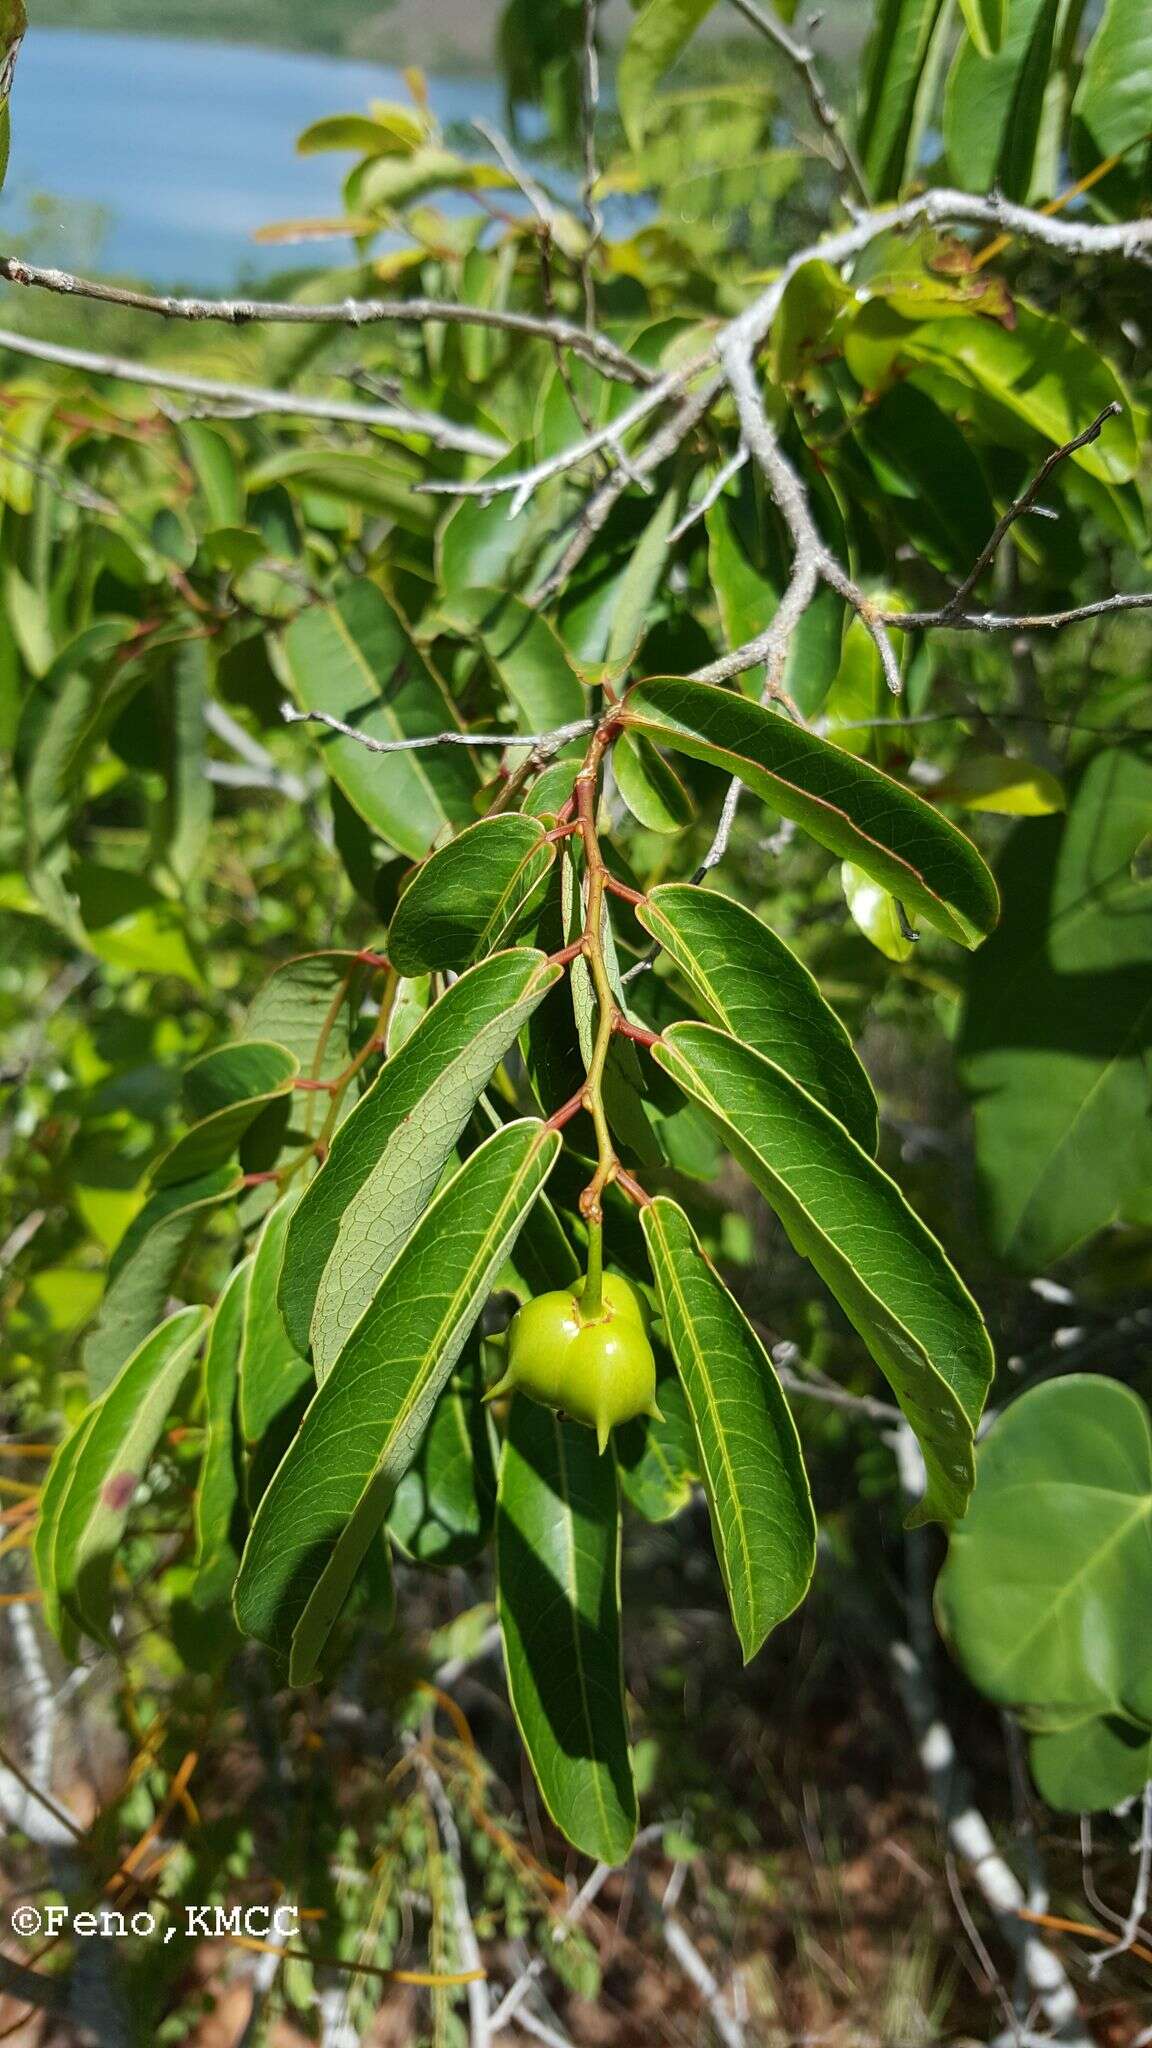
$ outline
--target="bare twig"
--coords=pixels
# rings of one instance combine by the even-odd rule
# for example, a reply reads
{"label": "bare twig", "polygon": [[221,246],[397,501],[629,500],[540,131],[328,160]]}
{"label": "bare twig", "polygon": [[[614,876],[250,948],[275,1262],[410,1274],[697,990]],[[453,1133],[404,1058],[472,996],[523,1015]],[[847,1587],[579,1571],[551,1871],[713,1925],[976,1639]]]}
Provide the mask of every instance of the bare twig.
{"label": "bare twig", "polygon": [[[439,1775],[428,1758],[421,1753],[417,1760],[419,1774],[434,1812],[448,1870],[448,1882],[460,1970],[471,1973],[485,1970],[469,1907],[463,1868],[461,1840],[449,1799]],[[484,1976],[472,1976],[467,1985],[470,2048],[488,2048],[492,2035],[487,1986]]]}
{"label": "bare twig", "polygon": [[[552,1944],[560,1944],[584,1916],[618,1866],[599,1862],[551,1929]],[[510,1987],[491,2014],[489,2023],[493,2037],[517,2015],[533,1987],[548,1967],[546,1956],[536,1955]],[[663,1824],[652,1824],[640,1830],[633,1843],[631,1855],[663,1837]]]}
{"label": "bare twig", "polygon": [[842,124],[841,117],[832,103],[817,69],[813,48],[795,37],[771,7],[763,9],[753,0],[732,0],[737,11],[781,52],[801,76],[813,114],[828,140],[836,166],[849,180],[857,198],[867,204],[870,198],[865,174]]}
{"label": "bare twig", "polygon": [[749,451],[745,443],[741,442],[733,453],[724,463],[712,479],[699,499],[693,504],[669,534],[667,543],[671,547],[699,520],[704,517],[722,494],[727,485],[749,461]]}
{"label": "bare twig", "polygon": [[1075,607],[1043,614],[955,613],[946,608],[919,612],[885,612],[879,615],[885,627],[910,631],[946,626],[952,631],[976,631],[999,634],[1003,633],[1058,630],[1080,622],[1113,614],[1152,609],[1152,592],[1119,593]]}
{"label": "bare twig", "polygon": [[658,1908],[663,1940],[674,1960],[701,1996],[724,2048],[745,2048],[745,2035],[741,2023],[725,2002],[723,1992],[718,1980],[673,1910],[679,1887],[670,1886]]}
{"label": "bare twig", "polygon": [[45,362],[155,389],[173,391],[218,403],[223,411],[239,405],[249,413],[302,417],[333,423],[359,424],[426,436],[436,446],[495,459],[507,452],[504,443],[485,433],[423,410],[396,406],[369,405],[210,379],[149,364],[45,341],[0,328],[0,347]]}
{"label": "bare twig", "polygon": [[600,85],[598,37],[599,0],[583,0],[580,125],[583,166],[581,193],[582,206],[588,230],[588,242],[580,264],[586,329],[593,331],[596,325],[596,303],[593,259],[603,234],[603,215],[596,198],[599,173],[596,132]]}
{"label": "bare twig", "polygon": [[285,701],[280,708],[285,723],[316,722],[378,754],[424,750],[446,745],[482,748],[529,747],[542,761],[559,751],[567,743],[592,731],[598,722],[592,717],[572,722],[545,734],[477,733],[453,729],[434,734],[408,738],[381,740],[320,709],[299,710]]}
{"label": "bare twig", "polygon": [[1152,1872],[1152,1782],[1144,1786],[1141,1807],[1141,1825],[1136,1847],[1138,1860],[1136,1880],[1128,1913],[1124,1920],[1118,1939],[1101,1954],[1093,1958],[1089,1965],[1089,1976],[1095,1980],[1108,1962],[1131,1950],[1137,1943],[1148,1906]]}
{"label": "bare twig", "polygon": [[241,327],[258,322],[299,325],[362,327],[384,323],[421,324],[428,322],[481,326],[549,341],[557,340],[591,362],[605,374],[637,385],[654,381],[652,373],[605,336],[572,323],[517,311],[473,306],[427,298],[395,299],[371,298],[319,303],[163,296],[142,292],[0,255],[0,277],[12,283],[144,312],[166,319],[192,323],[217,322]]}

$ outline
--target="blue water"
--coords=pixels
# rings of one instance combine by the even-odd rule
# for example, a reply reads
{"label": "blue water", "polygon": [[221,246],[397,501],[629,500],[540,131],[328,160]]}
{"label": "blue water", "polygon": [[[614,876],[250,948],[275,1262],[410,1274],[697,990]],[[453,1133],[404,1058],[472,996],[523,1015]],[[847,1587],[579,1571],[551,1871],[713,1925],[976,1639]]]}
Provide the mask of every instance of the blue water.
{"label": "blue water", "polygon": [[[227,286],[243,275],[265,276],[294,262],[340,263],[351,247],[342,239],[307,244],[298,252],[253,244],[252,230],[275,219],[340,215],[340,181],[355,159],[346,154],[298,157],[294,138],[310,122],[334,112],[364,110],[370,97],[406,102],[408,96],[401,73],[371,64],[190,41],[32,28],[21,53],[12,104],[13,141],[10,170],[0,203],[0,247],[19,235],[24,253],[68,267],[92,266],[166,285]],[[438,78],[429,81],[430,101],[441,122],[502,119],[501,93],[493,80]]]}

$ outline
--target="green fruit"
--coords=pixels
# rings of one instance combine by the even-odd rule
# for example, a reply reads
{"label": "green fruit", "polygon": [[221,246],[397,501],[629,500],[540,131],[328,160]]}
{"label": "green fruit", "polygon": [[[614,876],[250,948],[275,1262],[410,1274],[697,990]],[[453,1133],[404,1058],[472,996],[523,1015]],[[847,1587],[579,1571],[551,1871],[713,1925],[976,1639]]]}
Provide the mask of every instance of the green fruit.
{"label": "green fruit", "polygon": [[513,1388],[596,1429],[601,1453],[614,1426],[640,1415],[660,1415],[655,1403],[655,1359],[647,1333],[647,1312],[641,1297],[624,1277],[609,1273],[603,1277],[601,1313],[586,1320],[580,1308],[586,1282],[535,1298],[520,1310],[509,1328],[506,1374],[488,1398]]}

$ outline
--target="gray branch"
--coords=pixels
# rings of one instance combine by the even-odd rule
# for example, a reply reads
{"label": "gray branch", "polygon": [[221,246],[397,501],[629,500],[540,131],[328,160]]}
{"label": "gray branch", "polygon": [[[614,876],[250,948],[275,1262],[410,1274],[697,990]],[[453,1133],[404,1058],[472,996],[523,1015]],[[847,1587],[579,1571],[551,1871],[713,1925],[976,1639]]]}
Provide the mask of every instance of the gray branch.
{"label": "gray branch", "polygon": [[451,745],[482,749],[489,748],[528,747],[543,761],[558,752],[567,742],[592,732],[598,721],[593,717],[573,721],[546,733],[525,735],[513,732],[481,733],[452,729],[429,735],[381,740],[345,722],[334,715],[318,709],[298,710],[286,701],[280,706],[282,719],[289,724],[316,722],[380,755],[416,751]]}

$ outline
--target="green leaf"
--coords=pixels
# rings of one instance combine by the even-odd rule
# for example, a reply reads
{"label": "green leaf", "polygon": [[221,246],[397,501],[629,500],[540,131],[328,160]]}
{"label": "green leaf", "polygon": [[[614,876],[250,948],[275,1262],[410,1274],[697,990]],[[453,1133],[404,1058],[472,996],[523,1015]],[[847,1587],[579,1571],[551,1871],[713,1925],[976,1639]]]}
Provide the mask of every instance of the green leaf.
{"label": "green leaf", "polygon": [[238,1411],[242,1438],[250,1449],[258,1447],[312,1376],[309,1364],[292,1343],[285,1329],[278,1302],[278,1291],[288,1233],[298,1198],[291,1194],[276,1203],[262,1225],[247,1290],[238,1373]]}
{"label": "green leaf", "polygon": [[513,941],[539,908],[547,876],[555,857],[555,845],[546,840],[541,822],[517,813],[481,819],[426,859],[399,901],[388,935],[388,953],[393,966],[404,975],[416,975],[434,969],[459,969]]}
{"label": "green leaf", "polygon": [[916,1521],[963,1514],[972,1483],[972,1439],[993,1370],[992,1350],[979,1310],[937,1243],[886,1174],[855,1144],[843,1127],[779,1068],[711,1026],[679,1023],[670,1026],[652,1054],[672,1077],[719,1120],[727,1145],[777,1213],[796,1249],[815,1266],[888,1379],[925,1455],[930,1483]]}
{"label": "green leaf", "polygon": [[1070,460],[1105,483],[1122,484],[1133,478],[1140,454],[1130,396],[1114,368],[1096,348],[1059,317],[1041,312],[1019,299],[1014,299],[1014,327],[977,314],[954,314],[918,322],[905,319],[878,299],[866,305],[846,337],[845,352],[849,368],[867,387],[875,389],[886,380],[922,373],[929,383],[944,374],[953,393],[958,382],[970,386],[1011,422],[1018,420],[1055,446],[1072,440],[1105,407],[1118,402],[1121,414],[1108,421],[1099,440],[1076,451]]}
{"label": "green leaf", "polygon": [[542,733],[582,719],[587,709],[584,687],[569,661],[560,638],[548,621],[518,598],[504,592],[466,587],[448,588],[441,601],[440,613],[454,628],[478,639],[516,708],[521,732]]}
{"label": "green leaf", "polygon": [[944,0],[879,0],[866,56],[858,141],[872,199],[879,202],[896,197],[913,169],[921,93]]}
{"label": "green leaf", "polygon": [[253,998],[244,1026],[245,1040],[272,1041],[296,1059],[300,1074],[310,1079],[332,1080],[345,1070],[351,1056],[352,1036],[359,1008],[361,987],[368,970],[357,953],[333,950],[297,956],[275,969]]}
{"label": "green leaf", "polygon": [[196,476],[211,527],[242,528],[246,517],[246,493],[231,446],[220,429],[198,420],[186,420],[179,425],[178,434]]}
{"label": "green leaf", "polygon": [[127,1230],[109,1264],[108,1283],[99,1314],[84,1346],[84,1363],[90,1391],[101,1396],[125,1362],[157,1322],[172,1291],[194,1235],[212,1211],[238,1191],[242,1180],[235,1170],[222,1166],[199,1180],[158,1191],[143,1207]]}
{"label": "green leaf", "polygon": [[966,575],[994,528],[997,516],[981,466],[955,420],[915,385],[897,383],[864,411],[856,435],[887,498],[899,501],[895,509],[903,527],[936,565]]}
{"label": "green leaf", "polygon": [[658,742],[724,768],[783,816],[794,819],[829,849],[862,868],[945,935],[972,947],[996,923],[997,899],[994,881],[972,843],[913,793],[869,765],[761,705],[712,686],[663,677],[635,685],[622,701],[621,720]]}
{"label": "green leaf", "polygon": [[205,640],[181,642],[172,652],[162,679],[165,752],[164,771],[166,788],[158,820],[157,853],[170,877],[185,890],[205,856],[213,818],[213,789],[207,773],[207,754],[205,714],[213,668]]}
{"label": "green leaf", "polygon": [[952,803],[974,811],[984,811],[1007,816],[1041,816],[1065,809],[1065,793],[1059,780],[1050,770],[1025,758],[978,753],[962,759],[932,791],[937,802]]}
{"label": "green leaf", "polygon": [[849,861],[844,862],[841,869],[841,879],[846,902],[853,921],[868,940],[886,957],[898,963],[906,962],[916,951],[916,937],[901,921],[896,900]]}
{"label": "green leaf", "polygon": [[154,977],[171,974],[198,987],[203,983],[203,973],[192,949],[183,909],[144,879],[127,870],[84,861],[75,864],[70,872],[82,923],[92,951],[110,965],[133,974],[141,973]]}
{"label": "green leaf", "polygon": [[[453,727],[456,717],[392,607],[375,585],[364,579],[350,586],[336,605],[314,606],[300,614],[285,632],[282,647],[289,681],[300,707],[323,710],[381,740],[427,736]],[[326,766],[355,809],[381,837],[411,859],[421,859],[442,831],[472,823],[476,775],[467,749],[453,746],[388,755],[373,754],[355,742],[328,732],[318,743]]]}
{"label": "green leaf", "polygon": [[234,1155],[245,1132],[270,1103],[290,1094],[299,1070],[296,1056],[275,1043],[252,1041],[215,1049],[187,1068],[184,1079],[185,1102],[190,1115],[198,1121],[164,1153],[152,1170],[152,1185],[158,1189],[197,1179],[222,1165]]}
{"label": "green leaf", "polygon": [[521,1226],[555,1161],[561,1138],[535,1121],[510,1124],[476,1151],[425,1211],[414,1232],[391,1266],[305,1415],[301,1428],[261,1501],[244,1555],[235,1598],[240,1627],[280,1649],[292,1648],[291,1681],[302,1684],[310,1673],[399,1481],[417,1451],[436,1399],[446,1384]]}
{"label": "green leaf", "polygon": [[688,1505],[701,1472],[700,1452],[682,1381],[666,1360],[663,1371],[658,1351],[657,1405],[661,1414],[639,1418],[616,1427],[613,1440],[621,1489],[631,1505],[648,1521],[657,1524],[672,1519]]}
{"label": "green leaf", "polygon": [[995,186],[1011,198],[1025,202],[1031,195],[1060,10],[1060,0],[1011,0],[1005,37],[995,53],[982,53],[970,43],[962,45],[950,70],[945,99],[944,132],[949,159],[964,188],[984,192]]}
{"label": "green leaf", "polygon": [[987,57],[999,50],[1004,36],[1009,9],[1009,0],[958,0],[971,40],[981,55]]}
{"label": "green leaf", "polygon": [[710,1021],[718,1022],[733,1036],[775,1063],[837,1118],[866,1151],[876,1152],[877,1108],[870,1082],[856,1055],[844,1025],[824,1001],[815,980],[784,942],[750,911],[723,894],[685,883],[658,886],[637,909],[637,918],[675,962],[705,1007]]}
{"label": "green leaf", "polygon": [[91,1413],[78,1426],[79,1443],[73,1452],[66,1443],[57,1455],[63,1466],[62,1481],[48,1501],[54,1518],[38,1561],[47,1575],[44,1585],[47,1612],[64,1606],[87,1632],[110,1648],[111,1571],[133,1499],[144,1476],[176,1392],[189,1369],[207,1323],[207,1311],[198,1307],[180,1310],[157,1329],[131,1357]]}
{"label": "green leaf", "polygon": [[1033,1734],[1029,1744],[1029,1763],[1041,1798],[1055,1810],[1081,1813],[1111,1811],[1129,1801],[1137,1800],[1152,1777],[1152,1728],[1115,1717],[1093,1717],[1069,1727]]}
{"label": "green leaf", "polygon": [[[1107,0],[1100,24],[1087,50],[1073,107],[1076,164],[1079,171],[1089,171],[1107,157],[1131,150],[1116,189],[1122,208],[1135,210],[1140,197],[1147,193],[1152,107],[1152,19],[1143,0]],[[1137,144],[1143,144],[1142,156],[1136,153]]]}
{"label": "green leaf", "polygon": [[1147,1050],[1152,1014],[1152,892],[1138,865],[1138,853],[1152,826],[1152,758],[1114,748],[1098,754],[1083,772],[1066,820],[1054,815],[1018,825],[999,864],[1005,907],[1003,927],[973,966],[961,1036],[961,1072],[974,1102],[976,1149],[990,1237],[997,1252],[1022,1271],[1040,1271],[1107,1223],[1152,1182],[1152,1147]]}
{"label": "green leaf", "polygon": [[395,153],[405,154],[419,147],[426,138],[426,130],[410,109],[390,106],[374,119],[361,114],[341,114],[324,118],[310,125],[298,137],[296,147],[299,154],[306,155],[332,150],[346,150],[375,155]]}
{"label": "green leaf", "polygon": [[[709,573],[727,646],[736,648],[757,636],[774,616],[789,574],[787,557],[775,545],[777,538],[770,515],[765,517],[757,506],[750,486],[744,485],[739,499],[722,499],[704,515],[709,545]],[[844,605],[837,593],[824,586],[807,607],[790,642],[782,684],[806,717],[818,712],[841,662]],[[762,664],[742,679],[747,694],[758,695],[765,677]]]}
{"label": "green leaf", "polygon": [[311,1340],[317,1377],[323,1378],[432,1194],[477,1099],[527,1019],[561,974],[536,951],[523,950],[499,955],[469,971],[447,990],[400,1048],[335,1135],[327,1161],[306,1192],[292,1221],[281,1286],[281,1306],[291,1339],[302,1352]]}
{"label": "green leaf", "polygon": [[404,527],[422,535],[428,533],[435,515],[427,500],[412,492],[413,472],[400,464],[399,451],[392,447],[393,460],[389,461],[382,445],[373,453],[352,449],[295,447],[283,448],[248,471],[247,488],[254,495],[279,484],[291,484],[304,493],[311,492],[340,504],[350,503],[397,521]]}
{"label": "green leaf", "polygon": [[1152,1677],[1145,1648],[1144,1623],[1152,1596],[1152,1427],[1146,1405],[1131,1389],[1099,1375],[1073,1374],[1025,1392],[997,1420],[980,1446],[977,1484],[967,1518],[954,1533],[936,1599],[951,1645],[976,1686],[996,1703],[1065,1715],[1119,1715],[1152,1725]]}
{"label": "green leaf", "polygon": [[478,1345],[471,1345],[465,1364],[439,1395],[417,1456],[399,1483],[388,1518],[389,1531],[404,1553],[418,1563],[443,1567],[469,1564],[483,1551],[491,1534],[494,1516],[496,1481],[492,1442],[492,1425],[483,1403],[484,1385]]}
{"label": "green leaf", "polygon": [[626,568],[614,588],[611,617],[604,657],[609,674],[621,675],[629,668],[645,637],[650,621],[653,601],[668,569],[668,537],[678,511],[678,492],[673,488],[667,492],[630,553]]}
{"label": "green leaf", "polygon": [[252,1259],[246,1259],[232,1271],[216,1304],[202,1365],[202,1407],[204,1447],[194,1509],[196,1579],[193,1590],[193,1603],[202,1610],[218,1607],[229,1597],[239,1560],[232,1541],[233,1521],[240,1503],[234,1418],[240,1352]]}
{"label": "green leaf", "polygon": [[795,1609],[807,1591],[815,1565],[816,1524],[799,1441],[790,1410],[764,1347],[703,1251],[682,1209],[662,1196],[643,1210],[642,1219],[669,1341],[686,1392],[699,1447],[715,1545],[745,1662],[755,1655],[772,1629]]}
{"label": "green leaf", "polygon": [[695,814],[695,806],[689,791],[654,746],[640,735],[623,732],[615,743],[612,753],[612,766],[620,795],[632,815],[649,830],[663,834],[675,834],[691,823]]}
{"label": "green leaf", "polygon": [[632,25],[618,64],[616,92],[619,110],[631,148],[639,150],[643,144],[651,102],[661,78],[669,70],[713,6],[715,0],[646,0]]}
{"label": "green leaf", "polygon": [[512,1402],[499,1479],[496,1534],[499,1617],[511,1706],[547,1810],[571,1843],[588,1855],[613,1865],[625,1859],[638,1821],[623,1691],[619,1601],[620,1521],[614,1460],[598,1454],[594,1433],[519,1395]]}

